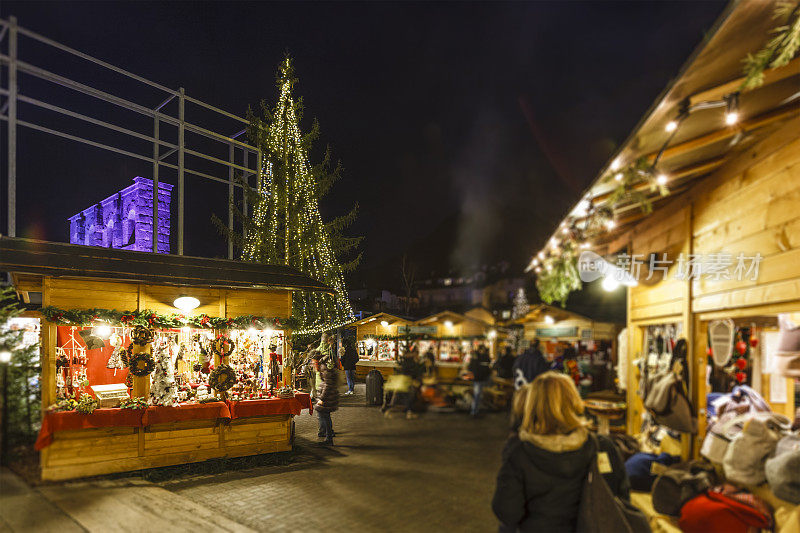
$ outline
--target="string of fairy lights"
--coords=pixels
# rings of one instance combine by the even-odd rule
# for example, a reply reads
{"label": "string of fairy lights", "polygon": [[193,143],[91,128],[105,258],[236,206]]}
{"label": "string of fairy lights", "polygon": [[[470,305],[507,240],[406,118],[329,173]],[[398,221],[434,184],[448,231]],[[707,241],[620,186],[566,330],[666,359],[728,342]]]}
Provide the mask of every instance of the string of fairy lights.
{"label": "string of fairy lights", "polygon": [[687,99],[681,102],[676,116],[665,125],[666,139],[651,162],[647,156],[625,164],[619,155],[610,163],[601,175],[599,182],[612,184],[614,189],[606,205],[596,205],[590,190],[585,194],[562,221],[543,247],[531,260],[525,272],[534,270],[538,277],[543,277],[553,272],[557,261],[573,261],[580,250],[587,250],[593,248],[590,239],[605,231],[611,231],[616,227],[615,208],[622,202],[626,200],[639,204],[640,208],[648,214],[652,209],[652,199],[641,188],[664,197],[669,194],[670,175],[657,167],[661,158],[688,117],[701,110],[725,108],[723,120],[726,127],[733,127],[740,121],[739,102],[740,91],[728,93],[721,99],[698,102],[693,104]]}
{"label": "string of fairy lights", "polygon": [[[296,105],[291,95],[292,81],[290,60],[287,56],[281,68],[279,99],[267,135],[267,152],[283,163],[284,179],[279,180],[275,173],[273,164],[265,156],[261,166],[262,178],[258,192],[258,204],[254,210],[254,223],[264,231],[250,232],[243,251],[244,259],[282,263],[294,267],[331,286],[335,295],[323,293],[304,293],[295,300],[295,315],[303,325],[296,334],[315,334],[338,328],[352,321],[354,316],[345,288],[343,275],[332,248],[329,234],[320,215],[315,183],[306,147],[299,129]],[[283,233],[283,249],[279,245]]]}

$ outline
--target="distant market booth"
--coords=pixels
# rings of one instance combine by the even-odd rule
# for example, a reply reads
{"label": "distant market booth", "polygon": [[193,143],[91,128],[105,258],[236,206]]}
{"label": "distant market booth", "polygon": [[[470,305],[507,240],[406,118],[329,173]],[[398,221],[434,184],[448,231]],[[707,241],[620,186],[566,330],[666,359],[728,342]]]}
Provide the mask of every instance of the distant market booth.
{"label": "distant market booth", "polygon": [[467,358],[479,347],[484,346],[494,353],[497,334],[491,313],[481,308],[475,308],[463,314],[445,311],[417,320],[380,313],[352,323],[349,327],[354,327],[360,360],[357,366],[357,377],[363,379],[370,370],[377,369],[386,377],[392,374],[398,357],[403,355],[409,347],[415,347],[420,357],[433,353],[440,379],[455,380]]}
{"label": "distant market booth", "polygon": [[293,439],[293,417],[312,408],[308,394],[293,391],[290,383],[283,383],[282,358],[290,352],[292,293],[296,291],[330,291],[326,286],[288,267],[110,249],[4,237],[0,239],[0,271],[10,272],[15,290],[28,307],[27,316],[41,319],[41,380],[43,424],[35,447],[41,451],[42,479],[56,480],[186,463],[221,457],[234,457],[290,450]]}
{"label": "distant market booth", "polygon": [[535,339],[539,339],[541,352],[550,360],[557,360],[566,353],[573,354],[580,368],[581,375],[587,376],[589,381],[582,389],[585,392],[613,389],[613,367],[616,363],[617,334],[624,328],[624,324],[596,321],[565,309],[545,304],[539,304],[532,307],[526,315],[513,322],[524,327],[524,348]]}

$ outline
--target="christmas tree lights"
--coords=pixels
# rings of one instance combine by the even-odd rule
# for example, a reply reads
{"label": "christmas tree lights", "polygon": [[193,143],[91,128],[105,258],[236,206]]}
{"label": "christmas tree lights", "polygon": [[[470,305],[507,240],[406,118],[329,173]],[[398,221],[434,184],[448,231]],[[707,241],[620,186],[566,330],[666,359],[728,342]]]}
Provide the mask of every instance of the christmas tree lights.
{"label": "christmas tree lights", "polygon": [[322,164],[312,166],[307,155],[311,145],[319,134],[316,121],[308,134],[302,135],[298,124],[302,117],[302,101],[293,99],[292,90],[295,83],[291,59],[287,56],[280,66],[277,83],[279,96],[275,109],[264,109],[265,119],[251,118],[250,136],[262,149],[261,174],[257,188],[250,196],[254,206],[251,219],[246,222],[248,229],[243,245],[242,260],[291,266],[326,284],[334,290],[334,294],[318,293],[297,293],[293,300],[293,316],[300,325],[297,334],[310,334],[334,329],[350,322],[354,317],[345,286],[344,272],[354,269],[361,256],[342,264],[339,258],[355,249],[361,238],[344,237],[340,232],[355,219],[356,207],[346,215],[324,223],[319,210],[319,200],[339,177],[340,167],[328,173],[330,154],[326,153]]}

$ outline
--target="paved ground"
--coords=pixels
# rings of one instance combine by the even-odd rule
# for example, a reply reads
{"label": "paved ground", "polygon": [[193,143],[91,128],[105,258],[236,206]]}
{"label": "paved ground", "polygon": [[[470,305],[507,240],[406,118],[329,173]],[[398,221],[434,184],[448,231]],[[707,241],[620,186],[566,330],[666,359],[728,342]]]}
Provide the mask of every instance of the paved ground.
{"label": "paved ground", "polygon": [[162,484],[164,488],[218,510],[255,529],[274,531],[490,531],[497,527],[489,505],[506,430],[506,416],[497,414],[474,420],[463,414],[426,414],[415,420],[382,417],[378,409],[365,407],[362,393],[357,395],[333,415],[336,446],[331,450],[316,446],[317,420],[304,414],[296,419],[297,440],[300,456],[297,462],[287,467],[270,467]]}
{"label": "paved ground", "polygon": [[463,414],[426,414],[415,420],[382,418],[378,409],[364,407],[363,383],[355,397],[343,397],[343,407],[333,415],[336,446],[330,449],[318,446],[316,418],[304,414],[296,418],[297,452],[288,465],[259,467],[216,474],[178,478],[155,484],[135,479],[112,480],[44,486],[16,498],[26,498],[29,506],[42,506],[49,528],[40,528],[19,518],[19,508],[9,520],[9,499],[4,486],[0,500],[0,531],[70,530],[109,531],[199,530],[198,521],[212,530],[300,531],[321,532],[490,531],[497,530],[490,503],[506,430],[506,416],[492,413],[474,421]]}

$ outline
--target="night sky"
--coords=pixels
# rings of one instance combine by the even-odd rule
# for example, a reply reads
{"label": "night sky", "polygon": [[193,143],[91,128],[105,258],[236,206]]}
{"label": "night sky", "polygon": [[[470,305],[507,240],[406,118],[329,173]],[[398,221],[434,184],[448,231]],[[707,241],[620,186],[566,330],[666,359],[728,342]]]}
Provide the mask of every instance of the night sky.
{"label": "night sky", "polygon": [[[400,272],[395,259],[406,250],[424,272],[458,271],[505,258],[517,272],[544,240],[698,44],[725,6],[725,2],[521,3],[462,4],[450,3],[155,3],[1,2],[0,16],[17,15],[20,25],[167,86],[186,88],[187,94],[240,115],[261,100],[275,102],[275,71],[285,49],[292,53],[306,107],[305,130],[316,116],[322,129],[319,151],[328,143],[345,168],[344,178],[322,203],[324,217],[342,214],[358,201],[361,215],[350,232],[364,235],[362,280],[378,272],[387,283]],[[128,184],[135,175],[150,177],[152,165],[20,128],[19,135],[18,235],[68,241],[67,218]],[[186,254],[223,257],[227,247],[210,222],[212,211],[226,218],[226,186],[187,176]],[[29,45],[19,51],[23,59],[154,108],[164,98],[156,92],[135,90],[132,84]],[[20,92],[43,99],[57,97],[96,117],[129,117],[128,127],[150,135],[153,123],[23,77]],[[118,142],[121,138],[21,106],[19,118],[60,125],[103,142]],[[219,123],[219,130],[230,134],[238,129],[232,122]],[[163,173],[162,180],[175,183],[174,174]]]}

